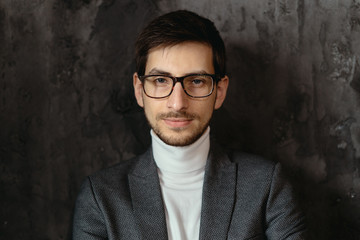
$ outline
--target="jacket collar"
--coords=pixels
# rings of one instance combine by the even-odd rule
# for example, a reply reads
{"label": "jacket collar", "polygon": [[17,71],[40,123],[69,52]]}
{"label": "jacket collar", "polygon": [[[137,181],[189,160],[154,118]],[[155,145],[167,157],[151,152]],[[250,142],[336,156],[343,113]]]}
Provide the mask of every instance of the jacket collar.
{"label": "jacket collar", "polygon": [[[230,225],[232,211],[234,206],[235,196],[236,172],[236,165],[230,161],[228,157],[214,141],[210,142],[210,150],[205,172],[202,201],[200,229],[200,239],[225,239]],[[143,237],[149,239],[168,239],[164,206],[162,198],[157,168],[153,156],[151,146],[148,151],[138,157],[137,162],[129,175],[129,182],[134,212]]]}
{"label": "jacket collar", "polygon": [[130,191],[132,200],[134,215],[143,239],[168,239],[167,234],[166,222],[164,206],[161,195],[161,192],[157,168],[153,158],[151,147],[150,149],[138,158],[132,172],[128,175]]}
{"label": "jacket collar", "polygon": [[206,168],[205,173],[203,190],[201,215],[200,230],[200,240],[213,239],[226,239],[230,225],[233,208],[235,203],[236,179],[236,164],[232,163],[220,147],[213,141],[211,140],[210,151]]}

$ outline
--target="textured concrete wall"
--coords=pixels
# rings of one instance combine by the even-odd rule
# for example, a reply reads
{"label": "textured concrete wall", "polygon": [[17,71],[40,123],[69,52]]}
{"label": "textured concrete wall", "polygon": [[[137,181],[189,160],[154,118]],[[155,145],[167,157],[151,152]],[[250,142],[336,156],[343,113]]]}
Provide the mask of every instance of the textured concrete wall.
{"label": "textured concrete wall", "polygon": [[254,0],[250,1],[182,0],[170,1],[154,0],[0,0],[0,239],[67,239],[74,201],[80,184],[85,176],[99,169],[129,158],[143,151],[149,144],[148,128],[141,109],[136,106],[132,91],[132,84],[134,41],[138,33],[151,18],[171,10],[190,9],[215,21],[227,45],[228,59],[228,73],[231,79],[229,94],[224,107],[215,114],[212,131],[227,146],[257,153],[282,162],[299,193],[300,198],[308,216],[309,225],[313,239],[360,239],[360,233],[360,0]]}

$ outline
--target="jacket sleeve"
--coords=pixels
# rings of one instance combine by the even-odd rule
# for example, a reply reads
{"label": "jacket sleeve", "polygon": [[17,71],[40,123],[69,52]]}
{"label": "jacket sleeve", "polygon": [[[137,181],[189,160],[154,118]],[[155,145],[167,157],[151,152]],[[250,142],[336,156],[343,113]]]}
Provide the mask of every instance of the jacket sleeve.
{"label": "jacket sleeve", "polygon": [[281,167],[279,163],[275,167],[270,185],[269,194],[266,207],[266,221],[267,225],[266,234],[268,239],[275,240],[297,240],[306,239],[305,219],[295,199],[294,193],[290,183],[286,180],[281,171]]}
{"label": "jacket sleeve", "polygon": [[74,213],[73,223],[72,240],[102,240],[107,239],[107,234],[106,227],[103,215],[96,200],[91,183],[91,179],[87,178],[82,185],[78,196],[76,201]]}

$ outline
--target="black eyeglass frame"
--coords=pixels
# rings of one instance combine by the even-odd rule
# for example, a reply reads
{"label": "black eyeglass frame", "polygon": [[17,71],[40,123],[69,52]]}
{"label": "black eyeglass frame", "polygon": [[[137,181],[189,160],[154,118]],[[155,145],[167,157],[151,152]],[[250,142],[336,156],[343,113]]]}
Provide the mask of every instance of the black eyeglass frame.
{"label": "black eyeglass frame", "polygon": [[[210,96],[213,92],[216,84],[221,80],[221,76],[217,74],[191,74],[180,77],[176,77],[167,75],[159,74],[154,74],[152,75],[146,75],[138,76],[142,83],[145,83],[144,82],[145,78],[150,77],[157,77],[155,76],[162,77],[167,77],[172,79],[173,83],[172,89],[168,95],[161,97],[154,97],[147,94],[145,88],[144,84],[143,84],[143,88],[144,92],[146,95],[147,96],[154,99],[160,99],[168,97],[172,94],[174,88],[176,83],[179,82],[181,85],[184,91],[189,97],[196,98],[204,98]],[[212,89],[208,95],[202,96],[193,96],[188,93],[185,89],[183,83],[184,79],[192,76],[209,76],[212,78],[213,84]]]}

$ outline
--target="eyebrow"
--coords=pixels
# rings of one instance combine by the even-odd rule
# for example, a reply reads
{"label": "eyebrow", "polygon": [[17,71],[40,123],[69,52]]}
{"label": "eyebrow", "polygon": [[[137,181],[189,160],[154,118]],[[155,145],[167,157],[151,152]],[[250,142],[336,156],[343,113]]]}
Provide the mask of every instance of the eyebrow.
{"label": "eyebrow", "polygon": [[[171,76],[173,75],[169,72],[165,71],[155,68],[154,68],[152,69],[151,69],[147,75],[164,75]],[[194,74],[211,74],[209,73],[204,70],[199,70],[201,71],[196,71],[187,73],[183,76]]]}

